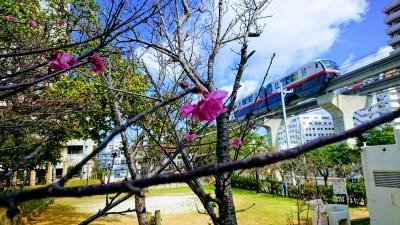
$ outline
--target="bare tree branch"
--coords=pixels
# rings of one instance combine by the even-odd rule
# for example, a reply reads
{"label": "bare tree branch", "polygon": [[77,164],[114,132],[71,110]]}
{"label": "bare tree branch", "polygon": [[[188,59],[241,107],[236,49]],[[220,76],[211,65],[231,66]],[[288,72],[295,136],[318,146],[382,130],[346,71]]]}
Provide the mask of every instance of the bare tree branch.
{"label": "bare tree branch", "polygon": [[7,193],[0,193],[0,206],[9,207],[11,215],[16,212],[16,204],[29,200],[47,197],[78,197],[120,192],[131,192],[140,193],[140,188],[169,183],[182,182],[193,179],[218,173],[241,169],[246,169],[260,167],[296,157],[300,155],[323,146],[341,141],[349,138],[354,137],[379,125],[392,121],[400,116],[400,109],[398,110],[386,113],[381,116],[366,123],[345,131],[329,136],[319,138],[302,145],[283,151],[275,152],[251,158],[234,161],[230,161],[218,164],[211,164],[200,167],[190,171],[178,174],[173,173],[161,174],[155,175],[147,178],[143,178],[128,182],[105,184],[107,185],[92,185],[80,187],[70,187],[50,186],[29,190]]}

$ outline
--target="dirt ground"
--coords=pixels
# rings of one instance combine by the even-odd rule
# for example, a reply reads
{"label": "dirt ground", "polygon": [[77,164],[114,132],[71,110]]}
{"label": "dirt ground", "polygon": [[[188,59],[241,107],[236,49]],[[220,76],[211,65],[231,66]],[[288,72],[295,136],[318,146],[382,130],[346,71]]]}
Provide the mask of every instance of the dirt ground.
{"label": "dirt ground", "polygon": [[[43,211],[42,211],[40,215],[34,218],[30,222],[31,225],[48,225],[52,224],[63,225],[77,224],[96,212],[104,206],[105,200],[103,196],[97,197],[79,198],[57,198],[52,205]],[[195,196],[186,194],[182,195],[174,194],[176,195],[160,196],[150,197],[146,199],[146,204],[148,212],[153,212],[158,209],[161,210],[163,225],[180,225],[188,224],[189,220],[191,225],[203,225],[208,223],[208,217],[197,213],[196,204],[200,207],[201,204]],[[99,219],[90,224],[99,225],[108,225],[137,224],[134,212],[124,216],[111,215]],[[134,204],[133,199],[125,202],[111,211],[115,212],[125,210],[129,208],[134,208]]]}
{"label": "dirt ground", "polygon": [[[197,213],[196,205],[202,210],[201,204],[194,194],[181,193],[183,194],[176,193],[172,194],[157,196],[151,196],[146,199],[147,212],[153,212],[158,209],[161,210],[162,225],[208,225],[209,216]],[[74,198],[61,198],[55,199],[54,203],[48,208],[41,212],[41,214],[30,221],[30,225],[54,225],[52,224],[63,225],[78,224],[85,219],[96,212],[105,205],[105,196],[94,196],[96,197]],[[264,216],[270,219],[269,223],[263,218],[255,218],[254,214],[261,215],[256,208],[243,213],[238,214],[238,224],[253,225],[257,224],[262,225],[273,225],[284,224],[285,218],[275,218],[275,221],[283,221],[279,223],[272,222],[270,216]],[[94,225],[136,225],[137,223],[134,212],[124,216],[116,215],[110,215],[99,219],[92,223]],[[362,218],[368,216],[368,212],[366,208],[350,209],[351,219]],[[133,199],[131,199],[112,210],[119,211],[134,207]],[[273,203],[268,211],[275,216]],[[247,196],[242,196],[235,199],[242,203],[241,198],[250,198]]]}

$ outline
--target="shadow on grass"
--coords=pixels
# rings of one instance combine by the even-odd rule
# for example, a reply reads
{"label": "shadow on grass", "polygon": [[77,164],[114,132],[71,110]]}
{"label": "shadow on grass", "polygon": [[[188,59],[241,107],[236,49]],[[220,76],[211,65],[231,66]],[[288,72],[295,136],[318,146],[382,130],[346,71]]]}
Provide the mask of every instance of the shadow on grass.
{"label": "shadow on grass", "polygon": [[353,222],[350,224],[355,225],[370,225],[370,220],[368,219],[364,219],[366,220],[360,220],[356,222]]}

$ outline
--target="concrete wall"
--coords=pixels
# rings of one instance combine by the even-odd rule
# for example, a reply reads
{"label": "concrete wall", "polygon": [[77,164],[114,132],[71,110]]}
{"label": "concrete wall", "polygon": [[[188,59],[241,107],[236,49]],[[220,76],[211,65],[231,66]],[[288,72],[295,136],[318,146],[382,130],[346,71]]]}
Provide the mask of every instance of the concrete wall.
{"label": "concrete wall", "polygon": [[362,156],[363,173],[364,171],[366,189],[369,208],[369,213],[371,221],[371,225],[391,225],[400,224],[400,183],[398,187],[387,187],[377,186],[374,176],[374,172],[396,172],[400,173],[400,130],[396,128],[396,138],[397,144],[393,145],[369,146],[363,147]]}
{"label": "concrete wall", "polygon": [[[67,168],[71,166],[75,166],[78,163],[85,157],[92,152],[95,146],[95,143],[91,140],[72,140],[67,142],[65,146],[62,146],[60,150],[61,152],[61,162],[56,165],[53,170],[53,178],[55,174],[54,169],[58,169],[62,169],[62,174],[60,175],[65,175],[67,172]],[[91,159],[91,161],[89,161],[89,166],[85,165],[82,169],[83,171],[82,178],[86,178],[87,175],[91,176],[93,169],[94,164]],[[83,150],[82,154],[68,154],[68,146],[83,146]]]}

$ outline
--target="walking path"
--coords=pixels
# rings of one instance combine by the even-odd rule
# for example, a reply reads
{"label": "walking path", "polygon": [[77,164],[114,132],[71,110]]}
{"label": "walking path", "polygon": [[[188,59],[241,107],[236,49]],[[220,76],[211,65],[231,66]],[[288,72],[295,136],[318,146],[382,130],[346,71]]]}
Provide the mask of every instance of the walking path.
{"label": "walking path", "polygon": [[[96,197],[74,198],[57,198],[50,207],[41,212],[41,214],[30,221],[30,225],[51,225],[49,224],[65,225],[78,224],[90,215],[95,213],[105,205],[105,200],[104,196],[94,196]],[[148,197],[146,200],[146,205],[147,211],[152,212],[158,209],[161,210],[161,214],[163,219],[171,216],[176,217],[178,216],[182,218],[186,217],[190,218],[190,215],[197,214],[196,204],[201,208],[201,203],[194,195],[182,194],[172,194],[174,195]],[[125,224],[137,224],[134,212],[125,216],[109,215],[91,224],[106,225],[110,224],[114,225]],[[125,210],[129,208],[134,208],[134,201],[133,198],[126,201],[115,208],[112,211],[116,212]]]}

